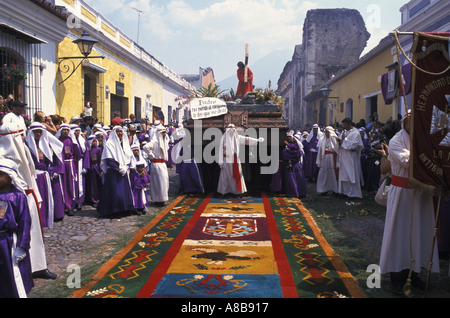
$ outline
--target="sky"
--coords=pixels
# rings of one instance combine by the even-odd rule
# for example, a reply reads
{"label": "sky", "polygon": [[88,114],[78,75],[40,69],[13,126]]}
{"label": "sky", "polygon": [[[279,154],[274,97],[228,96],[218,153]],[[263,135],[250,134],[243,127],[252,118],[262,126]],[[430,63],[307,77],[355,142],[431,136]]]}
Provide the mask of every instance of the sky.
{"label": "sky", "polygon": [[98,11],[108,20],[136,42],[138,33],[138,14],[133,7],[144,12],[140,16],[138,44],[172,70],[179,74],[198,74],[199,67],[206,68],[211,67],[214,71],[216,83],[236,73],[236,63],[245,58],[245,44],[249,43],[249,65],[273,51],[280,49],[289,49],[293,52],[295,45],[301,44],[304,19],[308,10],[324,8],[345,8],[356,9],[361,13],[371,37],[363,54],[378,44],[381,39],[401,25],[401,15],[399,9],[409,1],[403,0],[277,0],[129,0],[85,0],[88,4]]}

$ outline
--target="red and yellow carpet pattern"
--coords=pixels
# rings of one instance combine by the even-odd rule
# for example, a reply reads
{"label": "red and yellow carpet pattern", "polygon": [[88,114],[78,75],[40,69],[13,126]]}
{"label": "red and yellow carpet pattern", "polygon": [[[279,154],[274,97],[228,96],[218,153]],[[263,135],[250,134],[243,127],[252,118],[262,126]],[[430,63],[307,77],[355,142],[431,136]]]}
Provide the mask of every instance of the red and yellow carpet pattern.
{"label": "red and yellow carpet pattern", "polygon": [[180,197],[144,228],[120,251],[97,272],[88,284],[71,295],[75,298],[113,298],[117,297],[138,298],[297,298],[365,297],[342,262],[333,252],[315,224],[309,213],[297,199],[268,195],[264,193],[250,193],[246,198],[222,198],[212,194],[205,198]]}

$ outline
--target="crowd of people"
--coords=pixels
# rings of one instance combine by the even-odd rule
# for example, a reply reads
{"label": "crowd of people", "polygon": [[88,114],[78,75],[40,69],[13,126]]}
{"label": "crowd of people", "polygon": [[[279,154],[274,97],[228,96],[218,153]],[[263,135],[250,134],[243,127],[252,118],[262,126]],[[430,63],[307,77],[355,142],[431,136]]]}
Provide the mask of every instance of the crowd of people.
{"label": "crowd of people", "polygon": [[[184,130],[180,124],[176,129],[172,123],[166,127],[158,120],[149,126],[147,122],[143,123],[132,114],[129,119],[113,118],[113,126],[105,126],[94,119],[89,112],[71,118],[69,122],[57,115],[47,116],[42,112],[36,112],[31,123],[25,123],[24,115],[28,106],[24,103],[9,98],[0,102],[8,104],[9,111],[1,113],[0,144],[0,218],[0,297],[26,297],[33,285],[33,278],[56,279],[56,275],[47,269],[42,227],[53,228],[55,223],[75,215],[85,205],[92,205],[102,217],[111,218],[145,214],[147,206],[151,204],[163,206],[168,199],[169,182],[168,168],[175,166],[172,149],[176,146],[179,153],[182,148],[178,144],[183,138]],[[192,164],[185,162],[176,165],[180,173],[193,176]],[[180,185],[180,189],[198,187],[195,191],[203,192],[201,178],[196,177],[198,183],[190,182],[186,185]]]}
{"label": "crowd of people", "polygon": [[[8,100],[11,111],[2,118],[0,129],[0,266],[0,297],[25,297],[33,286],[33,278],[55,279],[56,275],[48,271],[41,227],[53,227],[54,223],[75,215],[86,204],[92,205],[102,217],[111,218],[145,214],[147,205],[164,206],[169,199],[169,169],[174,167],[179,175],[179,193],[202,193],[213,184],[222,196],[247,193],[246,181],[239,153],[240,145],[254,146],[266,140],[241,136],[233,124],[227,127],[220,141],[217,165],[198,164],[195,159],[195,148],[185,143],[186,133],[182,124],[164,126],[163,122],[143,123],[132,114],[129,119],[114,118],[110,127],[94,121],[89,110],[67,121],[57,115],[47,116],[41,112],[35,112],[33,122],[27,126],[23,118],[27,105],[19,101]],[[385,174],[390,176],[393,188],[389,192],[385,233],[381,253],[380,267],[382,273],[390,273],[395,290],[400,294],[400,285],[404,284],[412,256],[415,261],[412,278],[413,285],[424,287],[418,276],[421,267],[426,267],[431,247],[427,247],[422,238],[432,236],[434,219],[432,198],[419,192],[415,192],[414,218],[415,244],[409,255],[408,215],[402,212],[404,208],[411,209],[410,199],[413,195],[407,184],[409,161],[409,120],[390,120],[384,125],[374,122],[367,125],[362,121],[356,124],[348,117],[337,127],[321,127],[314,125],[310,131],[302,130],[288,132],[285,143],[280,148],[279,170],[271,176],[271,192],[283,192],[292,197],[303,197],[307,195],[307,180],[316,181],[318,195],[327,195],[330,191],[338,198],[362,198],[362,189],[376,193]],[[434,260],[433,271],[439,271],[439,262]],[[398,222],[396,218],[403,218],[405,222]],[[448,209],[448,205],[442,204],[443,209]],[[446,247],[449,239],[445,235]]]}

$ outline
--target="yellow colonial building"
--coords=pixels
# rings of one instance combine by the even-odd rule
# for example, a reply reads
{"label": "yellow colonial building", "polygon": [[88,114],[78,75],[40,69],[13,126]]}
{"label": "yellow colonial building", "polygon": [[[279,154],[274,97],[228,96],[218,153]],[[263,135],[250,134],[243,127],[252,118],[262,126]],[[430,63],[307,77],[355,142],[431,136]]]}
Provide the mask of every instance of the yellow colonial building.
{"label": "yellow colonial building", "polygon": [[305,98],[312,110],[312,122],[325,126],[328,125],[340,124],[344,118],[350,118],[356,123],[363,119],[367,121],[369,116],[376,112],[380,122],[385,123],[388,118],[392,117],[395,119],[397,115],[395,108],[396,104],[386,105],[382,94],[381,81],[382,75],[387,72],[386,66],[391,65],[396,58],[394,40],[388,36],[381,41],[378,46],[373,49],[364,56],[355,64],[340,72],[323,85],[316,88]]}
{"label": "yellow colonial building", "polygon": [[[56,49],[59,60],[59,66],[56,71],[56,113],[68,120],[72,117],[84,112],[85,105],[90,102],[93,108],[93,116],[108,126],[116,115],[126,119],[131,114],[135,114],[137,118],[149,118],[151,122],[157,119],[162,119],[166,124],[175,119],[178,103],[176,97],[186,93],[185,88],[191,88],[190,84],[165,66],[151,55],[84,1],[80,0],[56,0],[58,6],[64,6],[70,15],[68,21],[70,25],[70,31],[64,40],[58,44]],[[98,41],[94,46],[91,54],[80,64],[82,56],[78,45],[72,41],[82,38],[83,32],[87,32],[91,38]]]}

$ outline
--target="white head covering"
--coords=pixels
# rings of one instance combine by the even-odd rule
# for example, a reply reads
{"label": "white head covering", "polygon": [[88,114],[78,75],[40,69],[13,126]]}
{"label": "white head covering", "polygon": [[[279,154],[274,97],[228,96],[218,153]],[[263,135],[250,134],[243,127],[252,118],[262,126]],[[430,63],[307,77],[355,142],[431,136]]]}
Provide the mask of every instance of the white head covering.
{"label": "white head covering", "polygon": [[[296,134],[292,133],[291,135],[297,143],[299,147],[302,152],[304,151],[304,147],[302,143],[302,135],[301,137],[300,132],[299,132]],[[290,135],[288,132],[288,136]]]}
{"label": "white head covering", "polygon": [[[73,132],[79,146],[83,154],[86,152],[86,146],[84,137],[82,137],[81,132],[81,128],[77,125],[70,125],[71,131]],[[79,134],[78,139],[75,135],[75,133],[78,129],[80,132],[80,136]]]}
{"label": "white head covering", "polygon": [[63,147],[63,143],[54,136],[48,133],[45,126],[37,122],[35,122],[30,125],[28,133],[26,139],[26,143],[31,153],[37,158],[39,158],[36,143],[35,141],[34,130],[42,129],[42,134],[39,140],[39,148],[48,160],[53,161],[53,155],[56,154],[61,163],[63,160],[62,155]]}
{"label": "white head covering", "polygon": [[18,165],[12,160],[2,157],[0,157],[0,171],[2,171],[6,173],[12,180],[12,184],[20,191],[24,193],[27,188],[27,185],[25,181],[18,173],[19,169]]}
{"label": "white head covering", "polygon": [[366,134],[366,129],[363,127],[362,127],[357,130],[360,132],[364,132],[364,137],[361,139],[368,139],[367,132]]}
{"label": "white head covering", "polygon": [[320,130],[318,125],[316,124],[314,124],[312,128],[310,133],[306,139],[308,143],[310,142],[314,135],[314,129],[318,128],[317,137],[318,141],[320,140],[323,134],[324,133]]}
{"label": "white head covering", "polygon": [[19,132],[20,128],[16,122],[12,122],[10,123],[5,123],[0,126],[0,156],[14,161],[18,166],[18,173],[26,181],[26,189],[33,189],[37,198],[38,203],[42,201],[36,182],[36,173],[34,163],[29,150],[25,145],[22,139],[22,132]]}
{"label": "white head covering", "polygon": [[128,137],[125,131],[123,134],[122,143],[116,133],[118,129],[123,131],[122,126],[115,126],[108,141],[104,145],[104,149],[102,155],[101,165],[101,169],[106,173],[108,169],[106,162],[106,159],[113,159],[119,163],[119,167],[123,167],[131,164],[131,168],[134,168],[136,163],[128,141]]}
{"label": "white head covering", "polygon": [[[337,136],[332,126],[327,126],[324,131],[329,131],[330,136],[329,139],[332,148],[327,150],[331,151],[337,152],[339,146],[337,140]],[[319,155],[323,158],[325,155],[325,150],[327,139],[325,134],[325,132],[320,140],[319,139],[318,149],[320,149],[320,153]]]}
{"label": "white head covering", "polygon": [[166,133],[166,136],[163,136],[163,132],[166,132],[166,128],[164,126],[160,125],[157,129],[155,133],[153,138],[158,141],[159,146],[164,157],[163,159],[167,161],[168,159],[169,139],[169,138]]}
{"label": "white head covering", "polygon": [[92,135],[88,137],[87,141],[90,151],[92,148],[92,144],[94,140],[98,140],[97,139],[96,135]]}
{"label": "white head covering", "polygon": [[69,136],[74,144],[77,145],[77,141],[73,131],[72,131],[70,126],[69,125],[64,123],[60,125],[60,128],[56,134],[55,137],[59,140],[61,136],[61,131],[64,129],[68,129],[69,131]]}
{"label": "white head covering", "polygon": [[[234,159],[234,154],[239,154],[239,147],[238,134],[234,124],[230,124],[226,129],[224,134],[221,140],[219,150],[219,164],[224,163],[224,155],[226,156],[226,163],[232,163]],[[225,146],[226,153],[224,154],[224,146]]]}

